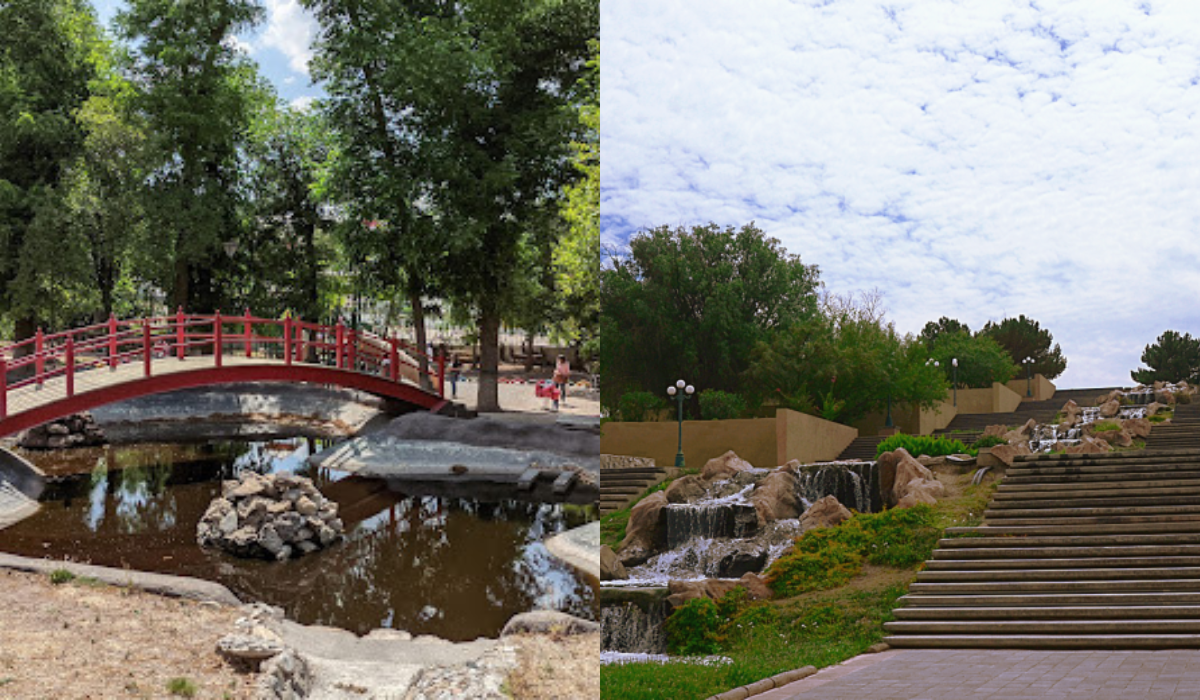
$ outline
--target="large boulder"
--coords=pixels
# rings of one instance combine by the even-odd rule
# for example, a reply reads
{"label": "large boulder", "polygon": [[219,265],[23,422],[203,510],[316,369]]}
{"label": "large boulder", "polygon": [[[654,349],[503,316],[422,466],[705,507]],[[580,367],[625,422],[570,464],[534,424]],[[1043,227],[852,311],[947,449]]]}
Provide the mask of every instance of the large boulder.
{"label": "large boulder", "polygon": [[930,470],[922,465],[903,448],[898,448],[895,452],[899,454],[892,493],[895,501],[898,505],[910,492],[919,491],[932,495],[939,496],[944,493],[944,486],[936,478]]}
{"label": "large boulder", "polygon": [[923,503],[932,505],[937,503],[937,499],[926,489],[922,488],[918,488],[911,491],[907,494],[897,503],[896,508],[908,508]]}
{"label": "large boulder", "polygon": [[1062,407],[1061,412],[1063,415],[1063,422],[1069,428],[1077,424],[1082,413],[1082,408],[1073,400],[1068,400]]}
{"label": "large boulder", "polygon": [[1037,421],[1031,418],[1023,425],[1013,430],[1008,432],[1003,436],[1009,445],[1019,445],[1028,443],[1032,439],[1037,427]]}
{"label": "large boulder", "polygon": [[1100,406],[1100,416],[1103,418],[1110,418],[1118,415],[1120,408],[1120,402],[1116,399],[1111,399]]}
{"label": "large boulder", "polygon": [[897,451],[889,451],[879,455],[876,462],[876,466],[879,477],[879,488],[882,499],[887,507],[893,507],[896,503],[893,494],[897,466],[901,458]]}
{"label": "large boulder", "polygon": [[734,580],[708,579],[696,581],[669,581],[668,586],[669,594],[665,600],[674,608],[678,608],[690,600],[703,597],[717,600],[739,586],[746,590],[749,598],[753,600],[772,598],[772,593],[763,578],[752,572],[747,572],[740,579]]}
{"label": "large boulder", "polygon": [[980,437],[1002,437],[1009,431],[1006,425],[993,424],[986,427]]}
{"label": "large boulder", "polygon": [[1027,445],[1023,443],[1018,445],[998,445],[990,448],[991,455],[1002,462],[1007,466],[1012,466],[1014,461],[1014,457],[1018,455],[1027,455],[1032,453]]}
{"label": "large boulder", "polygon": [[721,578],[738,578],[747,573],[755,573],[761,571],[766,565],[770,553],[765,549],[755,552],[733,552],[720,559],[717,565],[717,575]]}
{"label": "large boulder", "polygon": [[796,494],[797,486],[797,477],[787,471],[775,470],[759,481],[749,497],[757,512],[760,528],[771,522],[778,520],[797,518],[800,514],[801,506]]}
{"label": "large boulder", "polygon": [[668,503],[664,492],[658,491],[643,499],[632,508],[626,529],[626,536],[619,545],[617,552],[621,563],[627,566],[635,566],[643,563],[664,546],[666,541],[666,521],[664,509]]}
{"label": "large boulder", "polygon": [[1111,451],[1111,446],[1106,441],[1098,439],[1090,435],[1084,435],[1079,443],[1071,446],[1066,449],[1066,454],[1092,454],[1105,453]]}
{"label": "large boulder", "polygon": [[1128,430],[1122,429],[1097,432],[1092,435],[1093,438],[1105,441],[1112,447],[1130,447],[1132,444],[1132,437]]}
{"label": "large boulder", "polygon": [[1145,414],[1147,418],[1156,415],[1167,407],[1166,405],[1155,401],[1146,406]]}
{"label": "large boulder", "polygon": [[1132,437],[1139,438],[1145,438],[1149,437],[1152,428],[1152,424],[1147,418],[1134,418],[1121,421],[1122,426]]}
{"label": "large boulder", "polygon": [[706,491],[705,484],[698,475],[688,475],[674,480],[665,491],[665,497],[669,503],[690,503],[705,495]]}
{"label": "large boulder", "polygon": [[1155,401],[1170,406],[1176,403],[1175,393],[1167,389],[1163,389],[1154,392]]}
{"label": "large boulder", "polygon": [[710,481],[728,479],[740,472],[752,469],[753,465],[737,456],[731,449],[719,457],[709,460],[702,469],[700,475],[703,480]]}
{"label": "large boulder", "polygon": [[1097,398],[1095,405],[1098,406],[1102,406],[1115,400],[1119,404],[1123,396],[1123,394],[1120,389],[1114,389],[1104,395]]}
{"label": "large boulder", "polygon": [[610,547],[603,545],[600,551],[600,562],[601,580],[623,580],[628,579],[628,573],[625,568]]}
{"label": "large boulder", "polygon": [[829,495],[818,500],[809,507],[800,518],[800,523],[803,530],[807,530],[820,527],[828,527],[835,526],[852,517],[850,511],[833,496]]}

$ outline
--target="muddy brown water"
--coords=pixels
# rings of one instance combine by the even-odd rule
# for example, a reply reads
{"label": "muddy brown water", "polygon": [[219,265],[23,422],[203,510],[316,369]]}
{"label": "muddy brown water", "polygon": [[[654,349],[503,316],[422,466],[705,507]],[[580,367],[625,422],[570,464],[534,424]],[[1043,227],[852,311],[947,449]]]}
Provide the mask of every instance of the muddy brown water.
{"label": "muddy brown water", "polygon": [[[332,625],[362,634],[381,626],[458,641],[496,636],[512,614],[547,607],[595,620],[596,591],[592,584],[548,552],[542,542],[549,536],[596,519],[596,507],[508,500],[489,501],[398,493],[382,482],[304,469],[310,444],[302,438],[268,443],[200,445],[155,445],[27,455],[52,477],[37,515],[0,532],[0,551],[196,577],[222,582],[244,600],[259,600],[284,608],[290,618],[306,624]],[[312,477],[327,496],[338,502],[348,533],[343,541],[325,550],[287,562],[244,560],[196,545],[196,524],[225,479],[247,469],[263,472],[290,470]]]}

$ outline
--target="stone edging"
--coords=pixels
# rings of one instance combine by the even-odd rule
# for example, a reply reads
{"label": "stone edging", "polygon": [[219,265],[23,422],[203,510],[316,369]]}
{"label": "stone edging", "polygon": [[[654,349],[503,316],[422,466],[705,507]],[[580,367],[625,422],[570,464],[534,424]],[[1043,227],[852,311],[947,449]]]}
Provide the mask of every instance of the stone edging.
{"label": "stone edging", "polygon": [[77,577],[92,578],[110,585],[139,589],[154,594],[200,601],[210,601],[225,605],[238,606],[242,603],[230,590],[221,584],[194,578],[115,568],[65,561],[32,558],[0,553],[0,568],[45,574],[61,569],[69,571]]}
{"label": "stone edging", "polygon": [[783,672],[771,677],[712,696],[705,700],[742,700],[783,686],[818,673],[814,666],[806,666],[799,669]]}

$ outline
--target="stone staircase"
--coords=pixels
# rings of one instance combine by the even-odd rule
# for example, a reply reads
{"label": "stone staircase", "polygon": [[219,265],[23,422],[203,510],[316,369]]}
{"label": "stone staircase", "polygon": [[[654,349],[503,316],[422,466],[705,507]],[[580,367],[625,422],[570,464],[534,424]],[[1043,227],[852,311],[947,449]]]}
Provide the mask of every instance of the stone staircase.
{"label": "stone staircase", "polygon": [[876,459],[876,449],[879,443],[886,439],[888,436],[874,435],[869,436],[861,436],[854,439],[837,457],[837,461],[861,460],[872,461]]}
{"label": "stone staircase", "polygon": [[894,613],[897,621],[885,624],[893,647],[953,648],[1132,649],[1200,648],[1200,450],[1146,450],[1095,455],[1034,455],[1017,458],[987,509],[982,527],[951,528]]}
{"label": "stone staircase", "polygon": [[655,466],[651,460],[646,465],[615,468],[602,468],[600,480],[600,514],[606,515],[626,507],[648,489],[664,480],[667,472],[664,468]]}
{"label": "stone staircase", "polygon": [[1146,442],[1146,449],[1160,450],[1165,449],[1193,449],[1200,450],[1200,403],[1177,405],[1170,423],[1155,424]]}

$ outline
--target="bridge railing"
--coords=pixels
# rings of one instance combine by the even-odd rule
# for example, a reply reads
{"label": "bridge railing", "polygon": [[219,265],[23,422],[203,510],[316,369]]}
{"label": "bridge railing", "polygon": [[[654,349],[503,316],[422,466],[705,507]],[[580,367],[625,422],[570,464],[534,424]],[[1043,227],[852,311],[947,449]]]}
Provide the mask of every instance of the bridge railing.
{"label": "bridge railing", "polygon": [[[112,317],[106,322],[47,335],[40,329],[30,338],[0,348],[0,420],[8,416],[9,395],[28,386],[44,387],[48,381],[62,379],[66,397],[73,397],[80,383],[87,385],[104,383],[102,369],[114,370],[140,361],[144,378],[153,376],[156,362],[182,362],[190,358],[208,357],[218,369],[227,363],[258,359],[280,361],[286,365],[313,364],[378,376],[396,383],[406,381],[435,388],[439,396],[444,396],[445,356],[429,357],[398,337],[387,338],[350,328],[341,321],[330,326],[291,318],[273,319],[254,316],[248,311],[236,316],[184,314],[182,310],[167,316],[120,320]],[[427,359],[427,369],[421,370],[421,357]]]}

